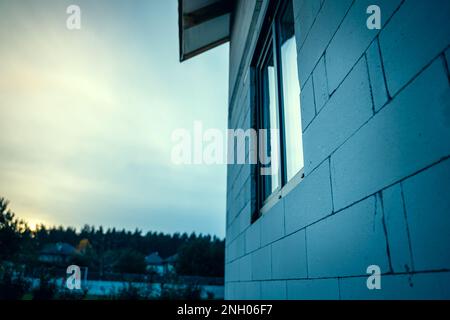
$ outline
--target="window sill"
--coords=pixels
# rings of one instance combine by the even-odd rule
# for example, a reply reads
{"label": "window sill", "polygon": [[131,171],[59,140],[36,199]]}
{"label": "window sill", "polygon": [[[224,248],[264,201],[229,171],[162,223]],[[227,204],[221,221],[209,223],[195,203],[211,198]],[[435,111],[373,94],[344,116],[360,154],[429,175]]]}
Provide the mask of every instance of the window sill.
{"label": "window sill", "polygon": [[271,209],[280,201],[285,197],[293,190],[303,181],[305,177],[304,172],[304,168],[302,168],[290,181],[279,190],[276,191],[271,195],[267,199],[260,210],[260,218],[267,212]]}

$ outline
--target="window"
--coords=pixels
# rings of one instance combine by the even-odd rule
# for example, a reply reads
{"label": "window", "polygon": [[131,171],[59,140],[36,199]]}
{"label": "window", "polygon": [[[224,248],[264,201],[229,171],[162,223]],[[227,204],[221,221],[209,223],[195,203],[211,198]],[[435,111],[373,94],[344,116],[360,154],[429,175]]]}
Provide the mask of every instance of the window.
{"label": "window", "polygon": [[304,166],[301,119],[300,98],[300,88],[297,70],[297,52],[294,28],[292,1],[272,1],[273,7],[269,9],[268,17],[255,53],[253,61],[256,89],[256,120],[259,133],[259,161],[257,167],[257,209],[254,215],[253,220],[260,216],[261,208],[277,196],[282,188],[295,177],[301,175]]}

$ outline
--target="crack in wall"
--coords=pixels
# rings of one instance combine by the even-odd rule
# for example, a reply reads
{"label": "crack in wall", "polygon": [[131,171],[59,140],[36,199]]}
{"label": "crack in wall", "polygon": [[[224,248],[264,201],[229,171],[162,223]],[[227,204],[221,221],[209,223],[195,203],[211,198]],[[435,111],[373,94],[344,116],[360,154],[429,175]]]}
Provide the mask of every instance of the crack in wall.
{"label": "crack in wall", "polygon": [[[406,229],[408,241],[409,253],[410,257],[411,269],[414,270],[414,263],[412,246],[408,220],[406,208],[406,204],[405,199],[403,187],[403,181],[399,183],[400,188],[402,204],[403,212],[405,220]],[[407,268],[407,271],[410,271],[408,266],[404,266]]]}
{"label": "crack in wall", "polygon": [[375,196],[375,216],[378,209],[378,202],[380,202],[381,214],[381,218],[383,230],[385,236],[386,244],[386,251],[389,265],[390,273],[393,273],[393,269],[392,265],[391,254],[389,244],[389,238],[388,234],[386,221],[384,209],[383,196],[381,191],[376,195]]}

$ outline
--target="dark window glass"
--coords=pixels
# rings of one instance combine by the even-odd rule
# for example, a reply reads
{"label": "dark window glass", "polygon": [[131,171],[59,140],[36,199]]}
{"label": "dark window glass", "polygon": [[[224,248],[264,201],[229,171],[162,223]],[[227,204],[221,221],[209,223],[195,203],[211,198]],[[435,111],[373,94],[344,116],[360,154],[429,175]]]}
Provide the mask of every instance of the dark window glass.
{"label": "dark window glass", "polygon": [[262,67],[262,100],[263,122],[262,129],[266,129],[261,145],[259,146],[265,149],[260,151],[263,156],[262,162],[268,173],[264,175],[263,195],[264,200],[280,187],[280,181],[278,165],[276,165],[279,161],[279,139],[273,139],[271,134],[278,131],[279,127],[279,118],[276,79],[276,72],[274,64],[273,54],[269,53]]}

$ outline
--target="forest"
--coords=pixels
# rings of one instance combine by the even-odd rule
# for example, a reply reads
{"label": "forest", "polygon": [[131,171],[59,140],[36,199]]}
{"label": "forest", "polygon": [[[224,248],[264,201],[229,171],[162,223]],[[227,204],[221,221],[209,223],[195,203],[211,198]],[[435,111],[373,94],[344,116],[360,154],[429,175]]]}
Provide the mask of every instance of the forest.
{"label": "forest", "polygon": [[176,274],[185,276],[224,277],[224,240],[214,236],[182,233],[168,234],[154,231],[144,233],[140,230],[129,231],[112,228],[105,229],[101,226],[96,227],[86,225],[81,230],[71,227],[48,227],[43,225],[37,226],[35,230],[31,230],[25,221],[19,219],[9,207],[9,203],[5,198],[0,198],[0,263],[8,262],[23,265],[30,269],[42,267],[39,257],[45,246],[58,243],[66,243],[76,248],[78,253],[71,262],[84,267],[88,267],[90,271],[100,276],[110,273],[135,274],[144,274],[146,270],[145,257],[154,252],[158,252],[162,259],[177,255],[175,266]]}

